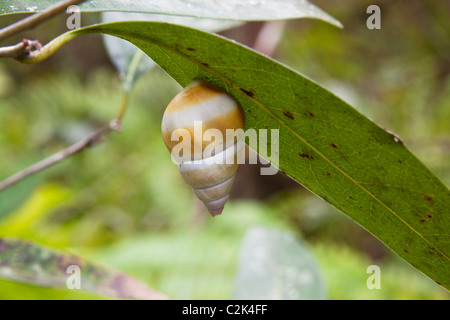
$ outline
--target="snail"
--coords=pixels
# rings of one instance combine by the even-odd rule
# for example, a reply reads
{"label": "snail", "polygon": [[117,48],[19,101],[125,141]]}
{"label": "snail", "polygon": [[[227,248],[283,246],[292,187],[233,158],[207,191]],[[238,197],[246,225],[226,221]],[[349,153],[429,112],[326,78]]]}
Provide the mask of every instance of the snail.
{"label": "snail", "polygon": [[200,79],[195,79],[171,101],[164,112],[161,128],[164,143],[172,155],[172,159],[177,165],[182,178],[191,186],[195,194],[203,203],[213,217],[222,213],[225,204],[228,200],[238,166],[238,162],[244,150],[244,143],[241,137],[244,125],[244,113],[239,104],[230,94],[220,88]]}

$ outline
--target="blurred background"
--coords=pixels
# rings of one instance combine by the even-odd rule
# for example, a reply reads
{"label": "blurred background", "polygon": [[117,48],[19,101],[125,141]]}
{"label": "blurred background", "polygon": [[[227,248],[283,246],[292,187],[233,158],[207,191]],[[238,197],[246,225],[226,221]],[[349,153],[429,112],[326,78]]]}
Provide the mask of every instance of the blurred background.
{"label": "blurred background", "polygon": [[[33,176],[0,193],[0,236],[26,239],[45,246],[78,255],[93,262],[124,271],[173,299],[230,299],[237,296],[235,289],[245,234],[254,226],[265,226],[294,235],[311,255],[324,288],[323,299],[449,299],[448,293],[397,256],[364,229],[281,173],[274,176],[259,176],[259,165],[240,165],[231,197],[222,215],[212,219],[182,180],[163,143],[160,133],[160,123],[164,109],[180,88],[164,71],[154,68],[141,77],[132,92],[129,109],[123,121],[123,132],[107,134],[103,143]],[[273,49],[271,41],[257,40],[265,23],[253,22],[222,32],[226,36],[269,53],[276,59],[323,85],[379,124],[400,136],[410,150],[448,186],[450,180],[450,2],[429,0],[393,1],[314,0],[314,3],[344,24],[343,30],[317,20],[304,19],[285,22],[279,43]],[[80,140],[115,117],[121,102],[120,80],[106,52],[100,35],[90,35],[73,40],[48,60],[36,65],[25,65],[6,59],[0,61],[0,180]],[[0,280],[0,298],[86,298],[81,293],[52,289]],[[26,37],[45,43],[66,30],[66,16],[62,15],[29,32],[24,33],[2,45],[15,43]],[[381,7],[381,30],[366,29],[366,9],[372,3]],[[381,267],[381,290],[368,290],[366,267],[375,264]],[[82,26],[99,21],[99,14],[82,14]],[[23,16],[0,17],[1,28]]]}

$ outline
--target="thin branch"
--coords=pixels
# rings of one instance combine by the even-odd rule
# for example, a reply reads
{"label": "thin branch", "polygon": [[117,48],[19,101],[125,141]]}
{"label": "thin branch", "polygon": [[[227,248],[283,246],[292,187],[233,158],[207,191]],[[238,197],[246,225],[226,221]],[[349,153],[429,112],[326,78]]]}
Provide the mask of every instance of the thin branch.
{"label": "thin branch", "polygon": [[49,7],[43,11],[37,13],[17,22],[2,29],[0,29],[0,40],[2,40],[13,35],[28,29],[30,29],[43,22],[62,12],[66,11],[68,7],[72,5],[76,5],[86,1],[87,0],[67,0],[59,2],[54,5]]}
{"label": "thin branch", "polygon": [[60,162],[70,156],[80,152],[100,142],[102,136],[111,131],[121,131],[121,125],[120,121],[116,119],[110,122],[109,124],[104,126],[84,139],[53,155],[39,162],[34,164],[27,168],[11,176],[0,183],[0,191],[1,191],[11,186],[33,174],[43,170],[55,164]]}
{"label": "thin branch", "polygon": [[36,40],[32,40],[24,39],[21,42],[15,45],[6,47],[0,47],[0,58],[9,58],[20,59],[28,55],[33,51],[40,50],[42,49],[42,46],[40,42]]}

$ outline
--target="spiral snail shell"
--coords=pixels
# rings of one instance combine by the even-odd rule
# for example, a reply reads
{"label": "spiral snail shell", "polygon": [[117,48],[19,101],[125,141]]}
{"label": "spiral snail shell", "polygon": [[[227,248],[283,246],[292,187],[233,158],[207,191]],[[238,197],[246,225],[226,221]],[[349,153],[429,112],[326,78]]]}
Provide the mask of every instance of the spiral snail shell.
{"label": "spiral snail shell", "polygon": [[[164,142],[171,154],[183,179],[190,185],[197,196],[204,204],[212,216],[221,214],[230,193],[238,165],[236,160],[244,150],[244,145],[242,139],[236,135],[236,130],[244,128],[244,114],[238,102],[229,94],[220,88],[200,79],[195,79],[171,101],[164,112],[161,129]],[[179,148],[182,142],[187,144],[187,148]],[[211,132],[215,140],[211,142],[211,134],[207,134]],[[225,138],[217,139],[218,134]]]}

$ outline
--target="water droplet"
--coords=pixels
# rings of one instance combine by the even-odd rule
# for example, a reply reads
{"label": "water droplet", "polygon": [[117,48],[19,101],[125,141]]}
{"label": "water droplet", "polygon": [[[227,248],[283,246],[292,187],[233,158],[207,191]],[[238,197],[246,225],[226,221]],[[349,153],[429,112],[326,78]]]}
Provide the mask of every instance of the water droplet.
{"label": "water droplet", "polygon": [[28,6],[30,7],[26,7],[26,10],[30,12],[36,12],[37,10],[37,6]]}

